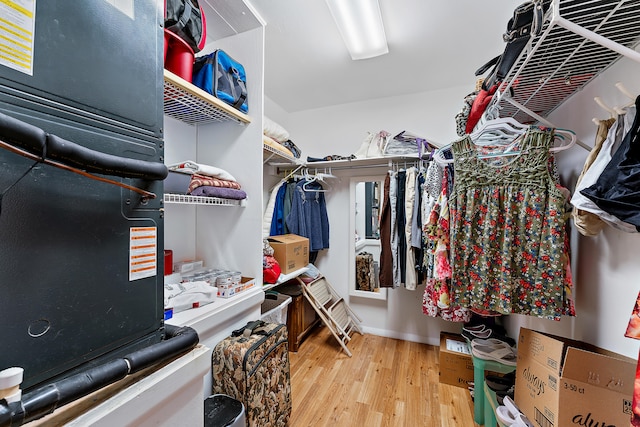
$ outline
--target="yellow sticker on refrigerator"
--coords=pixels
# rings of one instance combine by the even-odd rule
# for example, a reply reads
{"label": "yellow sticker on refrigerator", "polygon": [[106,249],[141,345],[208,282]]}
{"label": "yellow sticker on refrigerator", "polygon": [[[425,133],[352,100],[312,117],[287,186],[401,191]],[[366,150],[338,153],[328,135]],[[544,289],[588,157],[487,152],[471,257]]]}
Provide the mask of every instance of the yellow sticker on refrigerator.
{"label": "yellow sticker on refrigerator", "polygon": [[154,276],[156,275],[157,265],[157,227],[130,227],[130,234],[129,269],[129,280],[131,281]]}
{"label": "yellow sticker on refrigerator", "polygon": [[0,64],[27,74],[33,76],[33,59],[35,28],[36,0],[0,0]]}

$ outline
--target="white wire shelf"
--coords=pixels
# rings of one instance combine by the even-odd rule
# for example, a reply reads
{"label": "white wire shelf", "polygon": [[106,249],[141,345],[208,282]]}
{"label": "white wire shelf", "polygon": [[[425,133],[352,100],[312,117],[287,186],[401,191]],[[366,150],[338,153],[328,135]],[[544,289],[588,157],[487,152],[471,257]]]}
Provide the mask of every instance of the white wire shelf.
{"label": "white wire shelf", "polygon": [[242,124],[251,123],[251,117],[225,103],[176,75],[165,69],[164,72],[164,113],[169,116],[186,123],[193,125],[214,122],[234,121]]}
{"label": "white wire shelf", "polygon": [[218,206],[235,206],[246,207],[246,199],[242,200],[226,199],[213,197],[199,196],[185,195],[181,194],[165,193],[164,196],[164,203],[179,204],[201,205]]}
{"label": "white wire shelf", "polygon": [[284,161],[288,162],[292,164],[297,164],[301,163],[301,160],[285,153],[270,146],[266,144],[263,144],[263,164],[272,161]]}
{"label": "white wire shelf", "polygon": [[640,41],[640,0],[554,0],[540,35],[532,39],[513,67],[501,86],[500,117],[512,117],[525,124],[540,121],[581,88],[624,55],[640,63],[640,54],[634,50]]}

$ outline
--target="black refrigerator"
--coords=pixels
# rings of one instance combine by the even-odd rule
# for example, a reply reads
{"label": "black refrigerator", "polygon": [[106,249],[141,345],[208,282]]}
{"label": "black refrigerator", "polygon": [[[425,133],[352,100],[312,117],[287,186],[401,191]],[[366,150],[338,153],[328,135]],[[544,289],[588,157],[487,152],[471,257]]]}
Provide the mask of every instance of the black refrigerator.
{"label": "black refrigerator", "polygon": [[[163,340],[163,249],[162,180],[109,176],[113,180],[151,192],[156,198],[41,163],[37,163],[16,153],[0,148],[0,328],[0,370],[15,366],[24,367],[23,390],[27,390]],[[0,3],[0,113],[99,153],[163,164],[163,5],[158,0],[8,0]]]}

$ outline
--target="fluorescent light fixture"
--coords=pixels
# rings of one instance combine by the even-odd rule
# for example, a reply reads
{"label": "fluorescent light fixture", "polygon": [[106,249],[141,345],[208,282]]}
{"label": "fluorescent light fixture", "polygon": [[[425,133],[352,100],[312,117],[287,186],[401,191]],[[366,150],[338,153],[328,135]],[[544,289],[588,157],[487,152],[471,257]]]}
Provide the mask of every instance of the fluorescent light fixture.
{"label": "fluorescent light fixture", "polygon": [[326,0],[327,4],[353,60],[370,58],[388,53],[388,49],[380,10],[378,0]]}

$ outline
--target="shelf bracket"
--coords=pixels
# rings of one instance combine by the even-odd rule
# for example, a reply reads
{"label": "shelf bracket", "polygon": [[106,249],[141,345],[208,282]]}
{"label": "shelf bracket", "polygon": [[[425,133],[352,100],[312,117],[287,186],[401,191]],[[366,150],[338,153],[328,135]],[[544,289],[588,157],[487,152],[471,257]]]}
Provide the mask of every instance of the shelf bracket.
{"label": "shelf bracket", "polygon": [[[513,105],[533,118],[551,128],[558,128],[556,126],[545,118],[539,115],[523,105],[512,99],[508,97],[504,97],[504,99]],[[591,151],[592,147],[584,143],[578,139],[575,143],[583,148],[588,151]]]}

